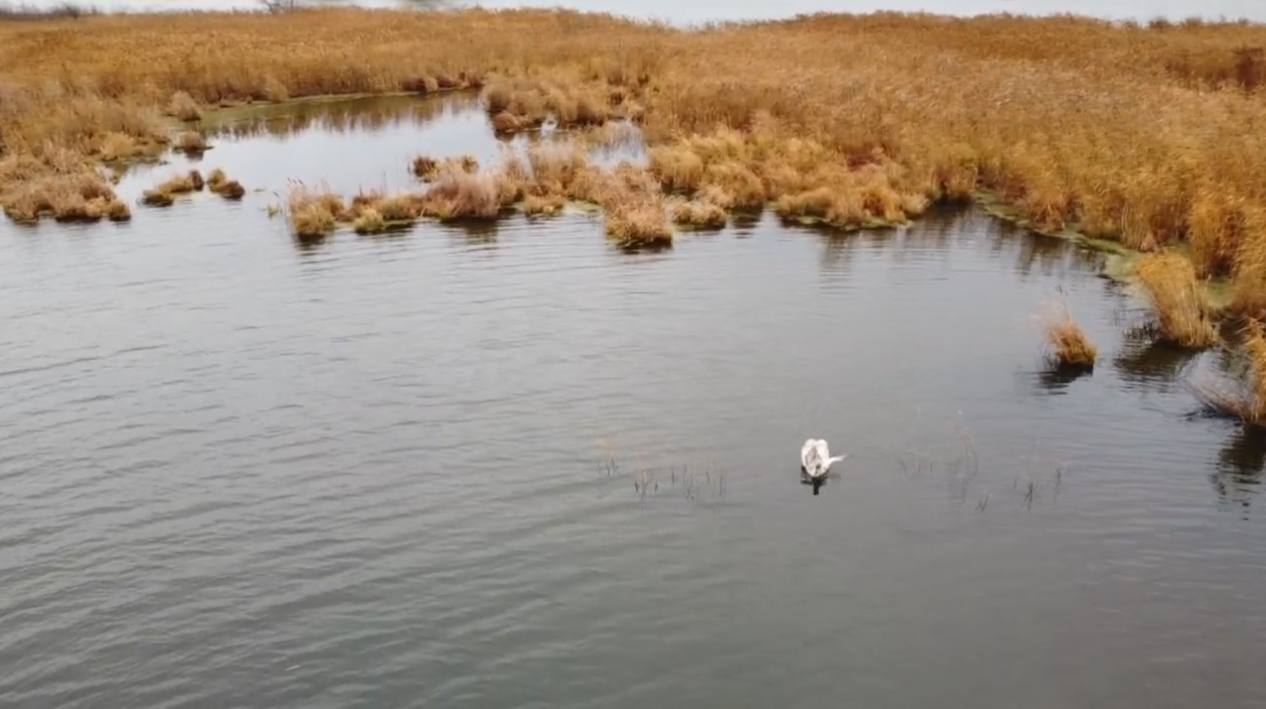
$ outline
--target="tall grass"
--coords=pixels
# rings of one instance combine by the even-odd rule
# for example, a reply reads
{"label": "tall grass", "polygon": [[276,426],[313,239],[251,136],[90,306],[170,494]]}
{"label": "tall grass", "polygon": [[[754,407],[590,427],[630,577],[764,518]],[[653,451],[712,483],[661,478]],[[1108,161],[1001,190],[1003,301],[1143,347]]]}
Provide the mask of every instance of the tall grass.
{"label": "tall grass", "polygon": [[1162,338],[1184,347],[1201,348],[1207,347],[1217,342],[1217,335],[1203,291],[1198,285],[1194,268],[1188,260],[1177,254],[1169,252],[1147,256],[1141,259],[1137,269],[1138,280],[1151,301],[1156,313],[1159,331]]}
{"label": "tall grass", "polygon": [[171,97],[167,105],[166,114],[184,121],[195,121],[200,119],[202,114],[201,109],[193,98],[186,91],[176,91]]}
{"label": "tall grass", "polygon": [[117,222],[130,219],[130,210],[115,195],[112,188],[98,175],[89,172],[58,175],[45,175],[22,182],[4,193],[4,211],[9,218],[21,223],[30,223],[46,216],[59,221],[96,221],[106,217]]}
{"label": "tall grass", "polygon": [[498,216],[504,203],[513,199],[503,200],[501,185],[496,175],[472,173],[461,170],[447,170],[437,177],[425,196],[425,212],[442,220],[463,219],[492,219]]}
{"label": "tall grass", "polygon": [[672,246],[673,236],[663,204],[653,201],[631,201],[613,204],[606,209],[605,225],[609,239],[620,248],[631,250]]}
{"label": "tall grass", "polygon": [[724,227],[728,222],[728,216],[725,210],[715,202],[704,199],[687,201],[677,201],[670,206],[670,215],[673,223],[685,227],[704,229],[718,229]]}
{"label": "tall grass", "polygon": [[318,240],[335,229],[338,220],[345,218],[347,213],[340,197],[323,187],[310,187],[300,183],[292,186],[289,192],[287,202],[289,219],[295,236],[302,240]]}

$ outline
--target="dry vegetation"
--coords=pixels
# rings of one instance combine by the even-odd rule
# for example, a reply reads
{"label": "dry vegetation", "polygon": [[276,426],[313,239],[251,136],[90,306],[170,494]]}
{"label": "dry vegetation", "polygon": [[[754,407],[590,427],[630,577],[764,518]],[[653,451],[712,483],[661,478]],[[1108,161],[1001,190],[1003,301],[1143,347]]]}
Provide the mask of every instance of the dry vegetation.
{"label": "dry vegetation", "polygon": [[204,136],[200,133],[196,131],[185,131],[178,136],[175,143],[175,147],[179,150],[191,154],[199,154],[206,151],[208,146]]}
{"label": "dry vegetation", "polygon": [[673,234],[668,222],[663,205],[653,201],[632,201],[625,203],[619,203],[606,208],[606,228],[608,236],[617,246],[627,249],[654,248],[672,246]]}
{"label": "dry vegetation", "polygon": [[1137,268],[1138,281],[1151,301],[1156,312],[1159,332],[1162,338],[1183,347],[1204,348],[1214,344],[1218,339],[1204,291],[1199,287],[1192,263],[1175,252],[1149,255],[1141,259]]}
{"label": "dry vegetation", "polygon": [[20,223],[33,223],[46,216],[51,217],[60,222],[95,221],[105,218],[115,221],[126,221],[132,217],[127,205],[117,199],[111,187],[97,175],[85,173],[43,175],[15,185],[5,192],[4,212],[8,217]]}
{"label": "dry vegetation", "polygon": [[325,188],[310,188],[302,183],[292,187],[288,196],[288,209],[289,217],[295,236],[302,240],[323,238],[326,234],[334,230],[338,221],[347,218],[348,213],[345,209],[342,198]]}
{"label": "dry vegetation", "polygon": [[172,205],[176,196],[202,190],[205,185],[204,179],[198,170],[194,170],[185,174],[172,177],[144,192],[142,196],[142,203],[149,206],[167,207]]}
{"label": "dry vegetation", "polygon": [[[1143,269],[1167,337],[1195,347],[1214,341],[1206,307],[1196,303],[1194,278],[1229,278],[1234,313],[1266,315],[1266,28],[1249,24],[1157,23],[1147,27],[1064,17],[955,19],[890,14],[809,17],[787,22],[686,31],[604,17],[552,11],[374,12],[343,9],[269,15],[127,16],[20,22],[0,18],[0,202],[15,219],[75,213],[86,192],[99,162],[140,156],[169,141],[173,122],[193,120],[220,103],[332,94],[481,89],[492,123],[501,133],[534,129],[551,116],[562,125],[591,126],[622,117],[638,122],[652,145],[651,181],[562,163],[558,174],[460,171],[423,164],[432,189],[405,202],[420,215],[491,218],[515,201],[538,213],[555,212],[560,199],[588,199],[606,207],[608,230],[619,240],[667,242],[670,219],[686,225],[719,223],[721,213],[772,205],[785,219],[817,221],[841,229],[904,223],[937,201],[966,200],[986,192],[1037,230],[1074,229],[1148,252],[1182,246],[1190,265]],[[322,234],[340,218],[333,210],[306,204],[291,215]]]}
{"label": "dry vegetation", "polygon": [[386,231],[388,227],[388,222],[376,208],[371,207],[367,207],[359,211],[358,216],[354,219],[353,224],[354,231],[359,234],[376,234]]}
{"label": "dry vegetation", "polygon": [[199,120],[202,115],[201,109],[191,96],[186,91],[176,91],[171,97],[166,108],[166,114],[182,121],[190,122]]}
{"label": "dry vegetation", "polygon": [[728,216],[725,210],[715,202],[703,199],[688,201],[680,201],[673,204],[670,210],[673,223],[680,226],[701,229],[721,229],[728,223]]}
{"label": "dry vegetation", "polygon": [[478,160],[469,154],[454,158],[445,158],[441,160],[437,160],[428,156],[418,156],[413,159],[411,165],[412,174],[424,182],[431,182],[446,172],[464,172],[473,174],[479,171],[480,166]]}
{"label": "dry vegetation", "polygon": [[439,174],[440,162],[428,156],[416,156],[411,163],[411,171],[414,176],[425,181],[433,180]]}
{"label": "dry vegetation", "polygon": [[242,199],[245,193],[245,189],[238,181],[229,179],[223,170],[216,168],[210,173],[206,181],[206,185],[208,190],[228,200],[236,201]]}
{"label": "dry vegetation", "polygon": [[1043,307],[1039,314],[1039,320],[1044,330],[1052,364],[1058,368],[1082,370],[1090,370],[1094,368],[1098,355],[1097,347],[1093,344],[1083,330],[1072,317],[1065,304],[1061,302],[1054,302]]}
{"label": "dry vegetation", "polygon": [[524,213],[530,216],[554,216],[563,212],[566,204],[566,199],[563,195],[555,193],[546,193],[542,194],[525,194],[521,207]]}
{"label": "dry vegetation", "polygon": [[575,76],[552,79],[535,78],[497,79],[483,89],[483,100],[496,132],[503,134],[538,128],[551,117],[562,127],[598,126],[613,118],[626,118],[640,116],[643,108],[631,99],[631,92],[605,81],[578,81]]}

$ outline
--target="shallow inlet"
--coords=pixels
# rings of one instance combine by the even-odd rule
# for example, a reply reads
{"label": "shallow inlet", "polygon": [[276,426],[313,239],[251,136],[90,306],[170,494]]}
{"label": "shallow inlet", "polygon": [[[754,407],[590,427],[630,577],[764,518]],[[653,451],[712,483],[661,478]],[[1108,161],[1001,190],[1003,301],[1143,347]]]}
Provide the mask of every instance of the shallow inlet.
{"label": "shallow inlet", "polygon": [[[844,236],[784,225],[768,214],[713,233],[680,236],[671,252],[629,255],[607,245],[599,217],[579,212],[539,222],[516,216],[475,231],[425,222],[408,231],[373,239],[342,230],[319,245],[299,246],[266,210],[291,177],[339,189],[408,186],[411,153],[498,155],[482,112],[457,103],[335,102],[305,118],[219,135],[197,166],[223,168],[251,190],[240,204],[199,193],[163,210],[136,207],[131,224],[0,226],[0,381],[8,397],[0,419],[0,619],[0,699],[8,705],[466,706],[962,705],[967,706],[1247,706],[1266,699],[1255,651],[1265,630],[1266,520],[1260,510],[1263,435],[1203,414],[1183,382],[1191,358],[1125,333],[1146,315],[1122,287],[1099,276],[1102,255],[1024,233],[973,210],[938,211],[907,229]],[[1070,379],[1046,372],[1032,312],[1059,292],[1102,351],[1094,374]],[[818,497],[798,481],[798,445],[811,434],[852,455]],[[171,164],[134,169],[118,187],[126,197],[189,165],[173,156]]]}
{"label": "shallow inlet", "polygon": [[[218,168],[240,181],[261,200],[277,205],[284,203],[287,192],[293,185],[324,186],[348,199],[361,190],[379,190],[387,194],[420,189],[424,186],[410,171],[413,158],[421,154],[437,159],[473,156],[483,169],[494,169],[511,155],[526,159],[529,145],[570,138],[565,132],[550,129],[497,137],[476,93],[460,91],[429,98],[401,95],[342,98],[330,97],[275,104],[252,105],[218,111],[192,126],[208,135],[210,149],[194,156],[170,151],[159,163],[134,165],[125,172],[115,191],[128,203],[164,179],[196,169],[205,172]],[[591,164],[610,168],[621,162],[645,165],[646,155],[635,127],[615,133],[619,140],[592,148],[589,155]]]}

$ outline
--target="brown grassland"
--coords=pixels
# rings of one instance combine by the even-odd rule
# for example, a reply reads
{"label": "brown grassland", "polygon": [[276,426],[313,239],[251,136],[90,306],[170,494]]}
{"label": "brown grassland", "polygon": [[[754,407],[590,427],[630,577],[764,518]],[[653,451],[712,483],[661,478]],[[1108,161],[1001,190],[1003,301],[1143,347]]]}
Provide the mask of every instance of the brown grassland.
{"label": "brown grassland", "polygon": [[[566,126],[594,126],[616,117],[638,121],[652,147],[653,186],[632,175],[598,176],[560,163],[557,174],[466,173],[423,162],[417,170],[436,181],[427,195],[393,207],[417,215],[494,217],[511,201],[527,201],[539,214],[556,211],[560,196],[603,204],[610,233],[620,243],[671,241],[670,223],[716,225],[728,211],[772,206],[784,218],[813,220],[842,229],[906,222],[936,203],[989,194],[1035,230],[1074,230],[1139,250],[1182,253],[1193,278],[1230,280],[1230,313],[1259,317],[1266,309],[1266,27],[1250,24],[1117,24],[1069,17],[953,19],[923,15],[813,16],[786,22],[719,26],[691,31],[558,10],[428,12],[335,9],[289,13],[82,17],[26,22],[0,19],[0,204],[17,219],[59,213],[43,192],[60,196],[71,216],[82,200],[112,201],[108,186],[91,183],[97,164],[152,152],[187,130],[180,125],[224,104],[332,94],[480,89],[498,131],[530,130],[550,115]],[[1166,267],[1143,282],[1179,289],[1154,304],[1189,309],[1160,317],[1169,337],[1189,345],[1207,344],[1207,313],[1190,311],[1188,272]],[[366,231],[380,226],[373,213],[348,217],[306,194],[297,204],[306,231],[325,232],[340,218],[358,220]]]}

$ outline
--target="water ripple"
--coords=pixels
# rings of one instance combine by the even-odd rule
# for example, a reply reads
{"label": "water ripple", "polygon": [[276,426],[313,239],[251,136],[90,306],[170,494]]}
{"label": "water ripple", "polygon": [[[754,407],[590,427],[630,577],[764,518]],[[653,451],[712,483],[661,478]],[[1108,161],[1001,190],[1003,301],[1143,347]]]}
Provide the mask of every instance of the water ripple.
{"label": "water ripple", "polygon": [[[1062,243],[1041,251],[972,210],[933,215],[905,230],[842,239],[761,219],[711,235],[683,235],[663,254],[625,254],[606,243],[599,220],[573,213],[551,220],[508,219],[483,232],[426,224],[384,241],[341,234],[301,252],[249,197],[239,211],[199,198],[168,215],[144,212],[88,259],[63,231],[40,229],[56,259],[0,228],[1,379],[10,398],[0,421],[0,668],[0,702],[7,706],[569,706],[1016,703],[1184,706],[1193,695],[1242,707],[1266,697],[1254,652],[1266,627],[1259,589],[1266,578],[1266,525],[1260,513],[1262,442],[1226,421],[1191,417],[1191,396],[1176,382],[1183,363],[1120,334],[1126,294],[1102,287],[1095,264]],[[1043,377],[1030,313],[1058,287],[1105,354],[1094,375],[1063,384]],[[854,453],[817,498],[797,480],[793,451],[811,433]],[[215,156],[246,179],[251,141]],[[381,153],[417,151],[411,132]],[[980,683],[980,667],[1004,668],[996,682]]]}

